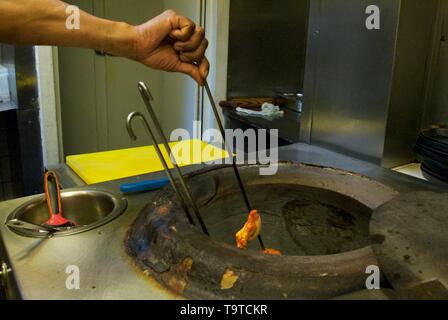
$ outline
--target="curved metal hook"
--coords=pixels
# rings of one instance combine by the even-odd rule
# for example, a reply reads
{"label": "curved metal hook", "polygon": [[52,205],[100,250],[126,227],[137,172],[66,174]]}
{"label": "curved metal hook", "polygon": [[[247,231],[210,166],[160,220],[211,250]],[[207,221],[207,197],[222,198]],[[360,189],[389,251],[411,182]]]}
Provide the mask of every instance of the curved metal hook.
{"label": "curved metal hook", "polygon": [[129,114],[127,119],[126,126],[128,133],[130,137],[133,141],[137,140],[137,137],[134,130],[133,129],[132,122],[133,124],[133,119],[138,118],[140,118],[145,127],[145,128],[149,134],[151,133],[150,130],[149,124],[148,122],[142,113],[138,112],[133,112]]}
{"label": "curved metal hook", "polygon": [[128,115],[126,125],[128,133],[131,138],[134,142],[137,138],[134,130],[132,125],[135,118],[139,118],[142,122],[146,130],[155,144],[154,145],[155,149],[160,160],[167,175],[174,190],[180,201],[188,220],[191,224],[196,225],[188,210],[188,207],[184,199],[182,194],[176,184],[175,180],[163,155],[159,145],[156,142],[156,138],[153,131],[151,129],[148,122],[143,114],[139,112],[133,112]]}
{"label": "curved metal hook", "polygon": [[[188,204],[192,207],[204,233],[209,236],[209,233],[203,219],[197,206],[193,198],[192,193],[190,189],[183,176],[182,172],[179,167],[174,157],[170,146],[167,138],[164,133],[160,123],[154,110],[151,104],[151,100],[154,100],[149,90],[144,82],[138,82],[138,89],[146,106],[148,112],[156,131],[162,140],[162,144],[171,158],[171,162],[173,166],[179,177],[179,180],[184,191],[185,191],[186,199],[189,201],[185,203]],[[151,128],[148,129],[151,131]]]}
{"label": "curved metal hook", "polygon": [[[132,124],[133,119],[137,117],[141,119],[148,133],[152,139],[158,156],[170,180],[171,184],[183,206],[188,219],[191,224],[195,224],[189,212],[188,208],[189,204],[192,208],[200,224],[203,231],[206,235],[210,235],[200,213],[199,209],[193,198],[191,190],[186,182],[180,169],[173,156],[171,148],[158,119],[151,104],[152,96],[144,82],[138,82],[138,89],[145,104],[150,117],[155,128],[154,132],[143,114],[139,112],[132,112],[127,119],[127,128],[129,136],[134,140],[137,138],[133,129]],[[162,140],[165,150],[171,158],[171,162],[179,177],[180,184],[185,193],[185,199],[177,185],[173,175],[165,159],[161,149],[157,142],[156,136],[155,132],[159,135]]]}

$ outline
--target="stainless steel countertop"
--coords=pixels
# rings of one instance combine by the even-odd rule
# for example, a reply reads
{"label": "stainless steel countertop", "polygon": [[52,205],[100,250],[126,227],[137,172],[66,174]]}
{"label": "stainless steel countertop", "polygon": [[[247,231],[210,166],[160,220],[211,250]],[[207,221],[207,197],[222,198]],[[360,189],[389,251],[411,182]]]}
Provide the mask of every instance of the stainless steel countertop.
{"label": "stainless steel countertop", "polygon": [[[153,281],[149,280],[133,267],[124,250],[124,238],[128,227],[134,220],[138,213],[151,198],[151,194],[142,194],[128,198],[128,207],[124,214],[110,223],[97,229],[74,236],[45,239],[35,239],[22,237],[8,230],[2,222],[0,229],[18,284],[23,299],[171,299],[176,298]],[[81,290],[66,290],[66,280],[69,275],[65,273],[67,266],[79,266]],[[31,198],[24,198],[0,204],[1,222],[5,221],[8,214],[16,207]]]}
{"label": "stainless steel countertop", "polygon": [[[102,227],[79,235],[41,240],[22,237],[9,230],[3,223],[12,211],[32,197],[18,199],[0,203],[0,235],[3,239],[23,298],[28,299],[173,299],[180,298],[165,290],[154,281],[145,276],[133,266],[124,249],[124,238],[129,227],[146,204],[153,200],[154,191],[127,197],[129,207],[119,218]],[[401,192],[407,192],[419,190],[448,191],[446,187],[432,185],[424,181],[385,169],[317,147],[301,144],[280,148],[280,159],[339,168],[362,174],[382,182]],[[93,187],[118,193],[120,183],[160,177],[163,173],[156,173],[100,184]],[[66,280],[69,275],[65,273],[67,267],[72,265],[80,267],[81,290],[66,290]],[[347,296],[347,298],[384,298],[381,292],[363,293],[359,295]],[[203,166],[191,166],[183,171],[193,171]]]}

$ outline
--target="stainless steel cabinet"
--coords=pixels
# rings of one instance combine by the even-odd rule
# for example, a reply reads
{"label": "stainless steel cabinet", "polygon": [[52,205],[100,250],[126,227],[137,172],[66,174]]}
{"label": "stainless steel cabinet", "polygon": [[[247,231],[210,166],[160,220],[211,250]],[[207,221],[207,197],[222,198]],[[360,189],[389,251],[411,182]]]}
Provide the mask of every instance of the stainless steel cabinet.
{"label": "stainless steel cabinet", "polygon": [[[436,0],[419,1],[407,0],[311,0],[307,56],[304,90],[304,108],[302,124],[301,138],[305,142],[327,147],[346,154],[388,167],[398,166],[414,160],[412,148],[416,140],[423,111],[427,61],[430,54],[433,28],[436,14]],[[381,14],[381,25],[379,30],[370,30],[365,27],[366,17],[366,8],[371,5],[377,5]]]}
{"label": "stainless steel cabinet", "polygon": [[438,16],[436,23],[432,61],[430,61],[431,66],[428,89],[425,108],[425,115],[422,123],[422,127],[425,128],[435,124],[448,124],[448,47],[448,1],[439,1]]}

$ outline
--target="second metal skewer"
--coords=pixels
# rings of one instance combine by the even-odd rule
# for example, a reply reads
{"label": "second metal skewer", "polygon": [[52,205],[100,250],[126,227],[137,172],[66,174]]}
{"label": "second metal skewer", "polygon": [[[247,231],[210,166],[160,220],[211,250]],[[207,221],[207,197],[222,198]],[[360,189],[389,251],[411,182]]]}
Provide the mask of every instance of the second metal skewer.
{"label": "second metal skewer", "polygon": [[[181,170],[177,164],[174,158],[171,148],[165,135],[158,119],[151,104],[152,96],[149,90],[143,82],[139,82],[138,88],[152,121],[153,122],[158,133],[175,169],[179,177],[179,180],[184,191],[187,199],[187,203],[190,205],[194,212],[196,217],[197,218],[204,233],[209,236],[210,235],[200,213],[195,201],[194,200],[190,189],[187,183],[184,178]],[[162,163],[166,162],[161,152],[157,152]],[[174,189],[176,190],[177,186],[174,179],[170,178],[172,184]],[[171,173],[167,165],[164,165],[165,169],[170,177],[172,177]],[[180,193],[180,199],[183,203],[184,207],[189,207],[185,204],[185,200]],[[190,221],[190,217],[187,208],[186,212],[187,216]],[[147,127],[148,131],[152,132],[152,131],[148,124]],[[153,141],[157,145],[156,149],[158,149],[157,141]],[[151,134],[154,140],[155,136]]]}
{"label": "second metal skewer", "polygon": [[188,210],[188,206],[186,204],[182,194],[178,187],[166,161],[163,155],[162,151],[160,147],[156,142],[156,138],[149,124],[143,114],[137,112],[133,112],[128,116],[127,123],[127,129],[130,136],[132,140],[136,140],[137,138],[134,132],[132,125],[132,121],[136,118],[140,118],[145,127],[146,130],[149,134],[152,140],[155,144],[154,145],[156,152],[159,158],[170,181],[172,187],[178,197],[181,204],[189,222],[194,225],[196,224],[193,219]]}
{"label": "second metal skewer", "polygon": [[[235,158],[233,155],[233,151],[229,147],[226,138],[224,127],[220,118],[217,107],[212,94],[207,80],[205,80],[204,85],[210,103],[220,131],[224,142],[225,148],[229,156],[232,157],[232,166],[240,188],[243,197],[247,208],[250,213],[252,211],[252,207],[250,204],[246,191],[239,172]],[[261,235],[259,235],[258,238],[259,243],[262,250],[266,250]]]}
{"label": "second metal skewer", "polygon": [[[135,136],[130,124],[134,116],[139,116],[145,124],[146,128],[155,144],[157,153],[167,173],[171,183],[183,206],[190,223],[195,224],[188,210],[188,206],[186,202],[191,206],[200,224],[203,231],[206,235],[210,235],[203,220],[199,210],[192,196],[191,191],[184,178],[182,173],[173,156],[170,146],[151,104],[152,96],[144,83],[140,81],[138,88],[150,116],[162,141],[164,146],[172,161],[171,161],[179,177],[180,182],[188,201],[185,201],[184,197],[177,187],[175,180],[164,158],[161,150],[149,125],[142,114],[138,113],[131,114],[128,119],[128,130],[133,139]],[[221,120],[208,83],[205,81],[205,88],[220,131],[225,145],[225,148],[229,156],[232,157],[232,166],[248,211],[251,212],[252,210],[246,191],[239,172],[235,158],[227,143],[224,127]],[[260,234],[258,238],[261,249],[266,250]]]}

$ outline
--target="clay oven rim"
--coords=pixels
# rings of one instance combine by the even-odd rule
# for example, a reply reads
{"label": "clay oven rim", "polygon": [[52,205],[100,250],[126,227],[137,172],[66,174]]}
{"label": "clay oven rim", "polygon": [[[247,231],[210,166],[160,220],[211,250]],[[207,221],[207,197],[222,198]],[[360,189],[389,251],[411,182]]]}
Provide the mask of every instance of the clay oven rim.
{"label": "clay oven rim", "polygon": [[294,256],[290,255],[278,256],[262,254],[261,252],[250,250],[241,250],[228,244],[217,241],[203,234],[193,226],[189,225],[185,225],[186,229],[179,231],[184,236],[179,236],[174,241],[187,241],[188,246],[193,253],[182,258],[189,256],[195,261],[194,257],[201,257],[202,261],[211,261],[218,259],[225,262],[230,269],[241,270],[245,272],[261,272],[267,275],[274,275],[278,276],[286,271],[290,275],[297,275],[309,277],[335,277],[345,275],[351,275],[355,269],[365,268],[369,265],[377,265],[377,261],[370,246],[344,253],[330,255],[312,256]]}
{"label": "clay oven rim", "polygon": [[[286,273],[291,276],[324,277],[334,277],[352,274],[354,270],[364,269],[369,265],[378,265],[377,261],[370,246],[351,251],[338,254],[315,256],[278,256],[266,255],[256,251],[248,250],[241,250],[228,244],[217,241],[203,234],[199,228],[189,224],[180,206],[176,205],[170,208],[169,214],[160,214],[153,210],[152,219],[159,219],[158,224],[163,226],[172,243],[181,243],[183,248],[173,248],[178,263],[187,257],[191,257],[195,262],[206,263],[213,266],[213,261],[218,261],[217,265],[224,263],[231,269],[258,272],[268,275],[277,275]],[[373,210],[377,207],[397,196],[399,193],[385,185],[359,174],[334,168],[286,161],[279,162],[279,167],[289,167],[306,168],[327,170],[332,173],[343,176],[353,176],[366,182],[374,183],[383,190],[383,199],[374,205],[363,202],[355,198]],[[229,166],[215,166],[196,171],[186,176],[189,180],[209,172],[229,168]],[[160,196],[167,200],[167,194],[176,203],[174,194],[167,188],[160,191]],[[244,170],[249,168],[260,167],[260,165],[248,165],[240,167],[244,178]],[[149,204],[145,211],[150,207],[157,208],[156,204]],[[258,185],[249,181],[244,181],[248,185]],[[338,192],[328,187],[327,190]],[[351,193],[344,195],[354,197]],[[156,236],[157,231],[150,236]],[[131,229],[131,234],[133,228],[138,226],[134,225]],[[325,189],[325,185],[320,188]]]}

